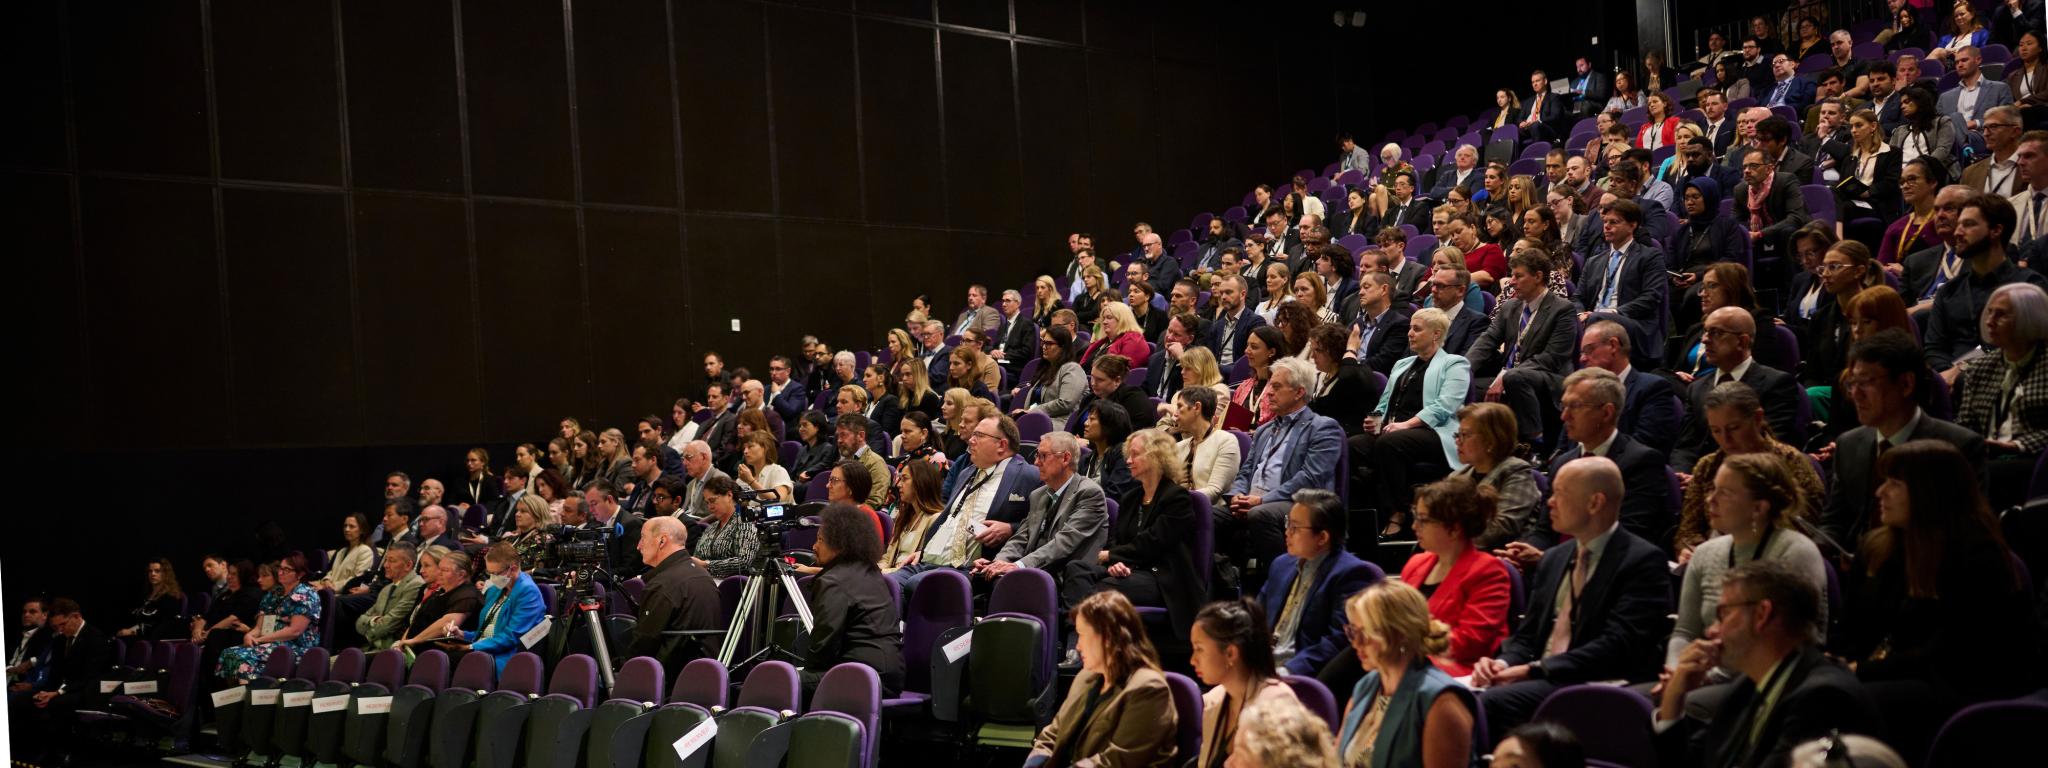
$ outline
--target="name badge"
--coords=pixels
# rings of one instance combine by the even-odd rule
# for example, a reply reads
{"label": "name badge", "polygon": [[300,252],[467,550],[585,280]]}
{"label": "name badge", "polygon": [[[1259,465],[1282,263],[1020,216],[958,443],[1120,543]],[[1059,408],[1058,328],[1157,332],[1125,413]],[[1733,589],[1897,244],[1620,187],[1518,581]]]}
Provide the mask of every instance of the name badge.
{"label": "name badge", "polygon": [[125,683],[124,689],[126,694],[131,695],[138,695],[155,693],[159,690],[157,681],[153,680],[147,680],[145,681],[133,681]]}
{"label": "name badge", "polygon": [[212,703],[216,708],[243,701],[247,695],[247,687],[240,685],[235,685],[211,694]]}
{"label": "name badge", "polygon": [[117,690],[123,685],[122,681],[116,680],[102,680],[99,684],[99,692],[103,694],[111,693]]}
{"label": "name badge", "polygon": [[552,624],[552,616],[544,616],[542,620],[520,637],[522,646],[529,649],[549,634]]}
{"label": "name badge", "polygon": [[272,689],[251,690],[249,699],[251,706],[262,706],[275,705],[280,697],[280,690]]}
{"label": "name badge", "polygon": [[281,697],[282,706],[286,708],[305,707],[309,706],[314,696],[314,692],[310,691],[284,692]]}
{"label": "name badge", "polygon": [[345,694],[316,698],[311,701],[311,709],[314,714],[320,714],[345,710],[351,697]]}
{"label": "name badge", "polygon": [[711,742],[717,731],[716,719],[706,719],[697,726],[674,742],[672,746],[677,755],[679,760],[687,761],[690,756],[707,744]]}
{"label": "name badge", "polygon": [[949,663],[956,662],[967,654],[971,648],[972,630],[945,644],[942,649]]}

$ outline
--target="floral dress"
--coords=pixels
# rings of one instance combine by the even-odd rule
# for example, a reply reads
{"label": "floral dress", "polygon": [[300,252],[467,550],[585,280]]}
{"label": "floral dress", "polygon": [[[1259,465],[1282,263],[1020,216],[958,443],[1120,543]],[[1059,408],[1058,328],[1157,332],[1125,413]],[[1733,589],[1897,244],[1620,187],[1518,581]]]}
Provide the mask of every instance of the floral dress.
{"label": "floral dress", "polygon": [[259,609],[260,616],[277,617],[279,628],[289,626],[292,617],[305,616],[310,621],[305,630],[296,638],[278,643],[263,643],[248,647],[238,646],[222,651],[216,670],[216,676],[246,683],[260,676],[269,657],[276,648],[283,647],[291,652],[295,661],[309,649],[320,643],[320,617],[321,605],[318,595],[309,584],[301,583],[287,593],[270,592],[263,597]]}

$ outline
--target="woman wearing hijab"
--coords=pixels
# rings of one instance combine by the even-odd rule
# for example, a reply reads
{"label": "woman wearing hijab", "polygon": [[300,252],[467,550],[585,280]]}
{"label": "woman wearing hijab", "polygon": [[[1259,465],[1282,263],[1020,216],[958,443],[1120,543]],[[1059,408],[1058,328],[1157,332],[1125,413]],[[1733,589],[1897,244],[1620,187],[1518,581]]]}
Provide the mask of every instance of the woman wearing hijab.
{"label": "woman wearing hijab", "polygon": [[1700,305],[1699,293],[1702,277],[1718,261],[1743,261],[1748,251],[1747,239],[1733,216],[1719,216],[1720,204],[1724,192],[1717,181],[1709,177],[1694,177],[1686,181],[1681,203],[1684,216],[1681,224],[1664,243],[1665,251],[1679,276],[1671,279],[1672,288],[1686,291],[1682,299],[1674,308],[1675,322],[1688,326],[1697,318]]}

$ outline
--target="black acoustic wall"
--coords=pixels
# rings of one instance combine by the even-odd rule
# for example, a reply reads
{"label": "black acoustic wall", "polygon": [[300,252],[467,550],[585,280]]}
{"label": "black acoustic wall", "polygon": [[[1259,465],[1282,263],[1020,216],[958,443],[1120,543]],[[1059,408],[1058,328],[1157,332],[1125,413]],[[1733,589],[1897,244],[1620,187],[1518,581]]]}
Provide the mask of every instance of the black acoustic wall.
{"label": "black acoustic wall", "polygon": [[[817,0],[782,2],[662,0],[175,0],[43,0],[10,7],[0,40],[10,85],[8,119],[0,121],[0,230],[15,269],[17,359],[34,395],[18,405],[32,481],[54,494],[0,543],[10,589],[38,588],[74,557],[125,571],[75,587],[103,607],[129,601],[142,556],[166,551],[188,570],[201,549],[257,552],[257,529],[274,520],[289,544],[332,546],[340,512],[366,508],[385,468],[446,475],[466,447],[542,439],[565,413],[608,427],[657,410],[700,375],[698,355],[715,348],[757,369],[808,331],[841,345],[873,346],[920,292],[952,312],[970,279],[1011,287],[1061,263],[1066,231],[1093,230],[1104,245],[1127,248],[1131,221],[1149,219],[1167,231],[1234,202],[1251,184],[1329,161],[1338,112],[1334,53],[1297,67],[1279,63],[1292,42],[1328,34],[1327,12],[1173,0]],[[39,545],[90,536],[104,541],[88,555]]]}

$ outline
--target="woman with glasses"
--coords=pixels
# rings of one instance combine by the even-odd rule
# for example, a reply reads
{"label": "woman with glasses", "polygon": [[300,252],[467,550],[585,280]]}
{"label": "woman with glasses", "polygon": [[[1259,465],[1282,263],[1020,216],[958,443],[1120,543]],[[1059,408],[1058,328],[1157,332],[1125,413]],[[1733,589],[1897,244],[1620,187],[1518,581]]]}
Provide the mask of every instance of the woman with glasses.
{"label": "woman with glasses", "polygon": [[227,649],[221,653],[215,672],[218,677],[244,685],[262,675],[268,659],[275,649],[284,648],[290,652],[295,663],[307,650],[320,643],[319,623],[322,607],[318,594],[303,580],[307,565],[303,555],[295,552],[284,557],[276,566],[278,589],[265,595],[261,602],[255,627],[244,633],[241,647]]}
{"label": "woman with glasses", "polygon": [[1834,388],[1845,366],[1850,343],[1850,327],[1845,316],[1846,307],[1863,289],[1883,285],[1882,270],[1871,260],[1869,248],[1856,241],[1842,241],[1829,248],[1820,266],[1821,286],[1829,296],[1808,324],[1806,344],[1802,346],[1800,381],[1807,389],[1814,419],[1830,423],[1829,434],[1857,425],[1853,405],[1845,398],[1834,398]]}
{"label": "woman with glasses", "polygon": [[1732,382],[1710,389],[1703,400],[1704,417],[1718,449],[1699,458],[1690,473],[1678,475],[1685,488],[1679,524],[1673,546],[1681,564],[1690,562],[1698,546],[1714,534],[1712,496],[1725,463],[1739,456],[1754,455],[1773,460],[1798,491],[1803,504],[1781,506],[1780,511],[1813,524],[1819,517],[1819,500],[1824,498],[1824,487],[1810,460],[1798,448],[1773,438],[1756,391],[1741,382]]}
{"label": "woman with glasses", "polygon": [[1410,557],[1401,572],[1401,580],[1414,586],[1427,599],[1430,616],[1451,629],[1447,648],[1430,659],[1438,668],[1453,676],[1469,675],[1476,660],[1495,654],[1508,633],[1510,581],[1501,561],[1476,547],[1476,539],[1487,531],[1497,512],[1495,491],[1467,476],[1455,476],[1417,489],[1414,523],[1418,546],[1422,551]]}
{"label": "woman with glasses", "polygon": [[422,552],[420,558],[420,574],[428,581],[415,608],[407,629],[406,638],[395,643],[394,647],[430,644],[458,635],[464,623],[479,614],[483,606],[482,597],[471,575],[471,561],[468,553],[432,545]]}
{"label": "woman with glasses", "polygon": [[1462,768],[1472,762],[1475,697],[1472,692],[1430,662],[1431,657],[1444,653],[1451,643],[1451,628],[1430,616],[1428,602],[1416,588],[1403,582],[1380,581],[1346,601],[1347,635],[1366,673],[1352,691],[1343,716],[1338,751],[1345,767],[1419,766],[1423,768]]}
{"label": "woman with glasses", "polygon": [[1469,537],[1477,548],[1490,551],[1549,529],[1542,493],[1536,482],[1537,468],[1529,462],[1513,454],[1517,439],[1517,424],[1512,410],[1501,403],[1473,403],[1462,407],[1457,411],[1458,431],[1453,434],[1459,460],[1466,465],[1450,475],[1451,479],[1462,478],[1491,490],[1494,513],[1489,515],[1483,530]]}
{"label": "woman with glasses", "polygon": [[[1895,201],[1890,207],[1889,214],[1898,216],[1885,229],[1879,239],[1876,254],[1877,259],[1896,275],[1903,275],[1903,260],[1907,255],[1932,246],[1944,244],[1946,240],[1931,226],[1934,214],[1934,200],[1941,187],[1947,183],[1948,172],[1936,159],[1923,156],[1902,164],[1898,170],[1889,194]],[[1897,155],[1895,148],[1888,154]],[[1856,123],[1852,118],[1852,133]]]}
{"label": "woman with glasses", "polygon": [[1104,483],[1104,493],[1115,499],[1119,512],[1103,547],[1090,557],[1084,552],[1068,565],[1061,589],[1063,606],[1077,605],[1090,594],[1105,589],[1121,592],[1137,605],[1167,607],[1175,637],[1186,637],[1205,591],[1193,559],[1193,526],[1197,524],[1191,494],[1186,488],[1176,444],[1164,431],[1154,428],[1130,434],[1117,448],[1119,466],[1127,466],[1131,481],[1120,493]]}

